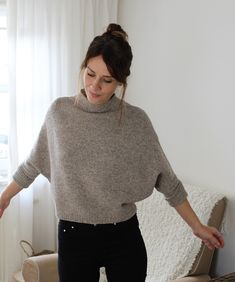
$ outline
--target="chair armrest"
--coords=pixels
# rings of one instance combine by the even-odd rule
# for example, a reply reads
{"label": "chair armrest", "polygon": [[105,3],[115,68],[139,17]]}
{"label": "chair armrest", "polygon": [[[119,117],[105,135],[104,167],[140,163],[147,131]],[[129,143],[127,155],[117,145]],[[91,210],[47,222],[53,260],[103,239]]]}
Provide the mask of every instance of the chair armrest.
{"label": "chair armrest", "polygon": [[199,275],[195,276],[188,276],[181,278],[176,279],[171,281],[172,282],[207,282],[211,279],[210,276],[206,275]]}
{"label": "chair armrest", "polygon": [[57,267],[58,258],[58,254],[50,254],[46,255],[43,255],[31,257],[27,258],[23,263],[22,270],[22,274],[25,281],[26,282],[59,282],[58,272]]}

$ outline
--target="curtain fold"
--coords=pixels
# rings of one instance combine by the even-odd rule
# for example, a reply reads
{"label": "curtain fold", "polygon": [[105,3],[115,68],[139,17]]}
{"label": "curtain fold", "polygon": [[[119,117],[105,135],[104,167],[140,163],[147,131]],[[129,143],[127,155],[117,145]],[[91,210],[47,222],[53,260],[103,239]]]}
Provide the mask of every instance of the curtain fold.
{"label": "curtain fold", "polygon": [[[10,175],[12,175],[18,166],[28,155],[36,139],[48,108],[53,100],[57,97],[75,95],[78,89],[79,68],[88,46],[94,36],[104,31],[108,23],[117,21],[117,8],[118,0],[7,0],[8,15],[9,66],[10,81],[9,85],[10,93],[10,130],[9,135],[10,157]],[[54,205],[51,195],[49,183],[43,176],[39,176],[29,188],[24,190],[13,199],[0,222],[0,282],[6,282],[11,281],[12,273],[20,269],[22,261],[25,257],[19,246],[19,240],[25,239],[33,243],[34,248],[39,251],[43,249],[56,249],[57,242],[56,231],[57,220],[55,216]]]}

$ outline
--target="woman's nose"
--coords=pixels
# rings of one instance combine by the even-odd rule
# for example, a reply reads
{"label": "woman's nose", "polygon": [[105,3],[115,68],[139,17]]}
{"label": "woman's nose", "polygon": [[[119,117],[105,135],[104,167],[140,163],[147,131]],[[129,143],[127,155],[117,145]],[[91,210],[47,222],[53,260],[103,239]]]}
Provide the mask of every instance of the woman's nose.
{"label": "woman's nose", "polygon": [[100,89],[100,79],[96,78],[98,79],[95,79],[92,83],[92,88],[93,90],[97,90]]}

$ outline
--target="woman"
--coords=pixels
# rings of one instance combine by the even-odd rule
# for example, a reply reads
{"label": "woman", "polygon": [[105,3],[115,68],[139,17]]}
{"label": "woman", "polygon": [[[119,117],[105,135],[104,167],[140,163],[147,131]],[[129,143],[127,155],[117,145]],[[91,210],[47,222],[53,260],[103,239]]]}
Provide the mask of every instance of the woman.
{"label": "woman", "polygon": [[[222,235],[214,228],[203,225],[195,214],[187,200],[187,194],[180,180],[176,177],[159,144],[158,138],[148,117],[144,111],[123,101],[127,84],[132,58],[132,52],[125,33],[119,24],[110,24],[105,33],[94,38],[89,47],[84,61],[81,66],[84,88],[76,97],[64,97],[56,99],[49,109],[37,141],[29,157],[19,167],[13,176],[13,180],[2,193],[0,200],[0,217],[8,206],[12,197],[31,184],[41,172],[50,181],[59,220],[59,257],[58,264],[60,281],[65,282],[75,281],[90,282],[99,281],[99,270],[101,266],[105,266],[107,277],[109,282],[131,281],[136,282],[145,282],[147,267],[147,257],[145,245],[138,224],[135,203],[148,197],[153,191],[154,187],[165,195],[166,200],[172,205],[191,228],[193,233],[200,238],[210,249],[223,247],[224,243]],[[122,99],[117,98],[115,93],[118,87],[122,87]]]}

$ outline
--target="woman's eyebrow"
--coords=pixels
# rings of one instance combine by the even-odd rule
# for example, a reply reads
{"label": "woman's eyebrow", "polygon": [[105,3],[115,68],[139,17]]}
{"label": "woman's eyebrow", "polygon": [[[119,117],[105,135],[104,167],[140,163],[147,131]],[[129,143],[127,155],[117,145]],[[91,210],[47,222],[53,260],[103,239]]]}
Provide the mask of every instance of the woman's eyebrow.
{"label": "woman's eyebrow", "polygon": [[[91,72],[95,73],[94,69],[93,71],[88,65],[87,67]],[[113,78],[111,77],[113,76],[107,75],[103,75],[103,77]]]}

